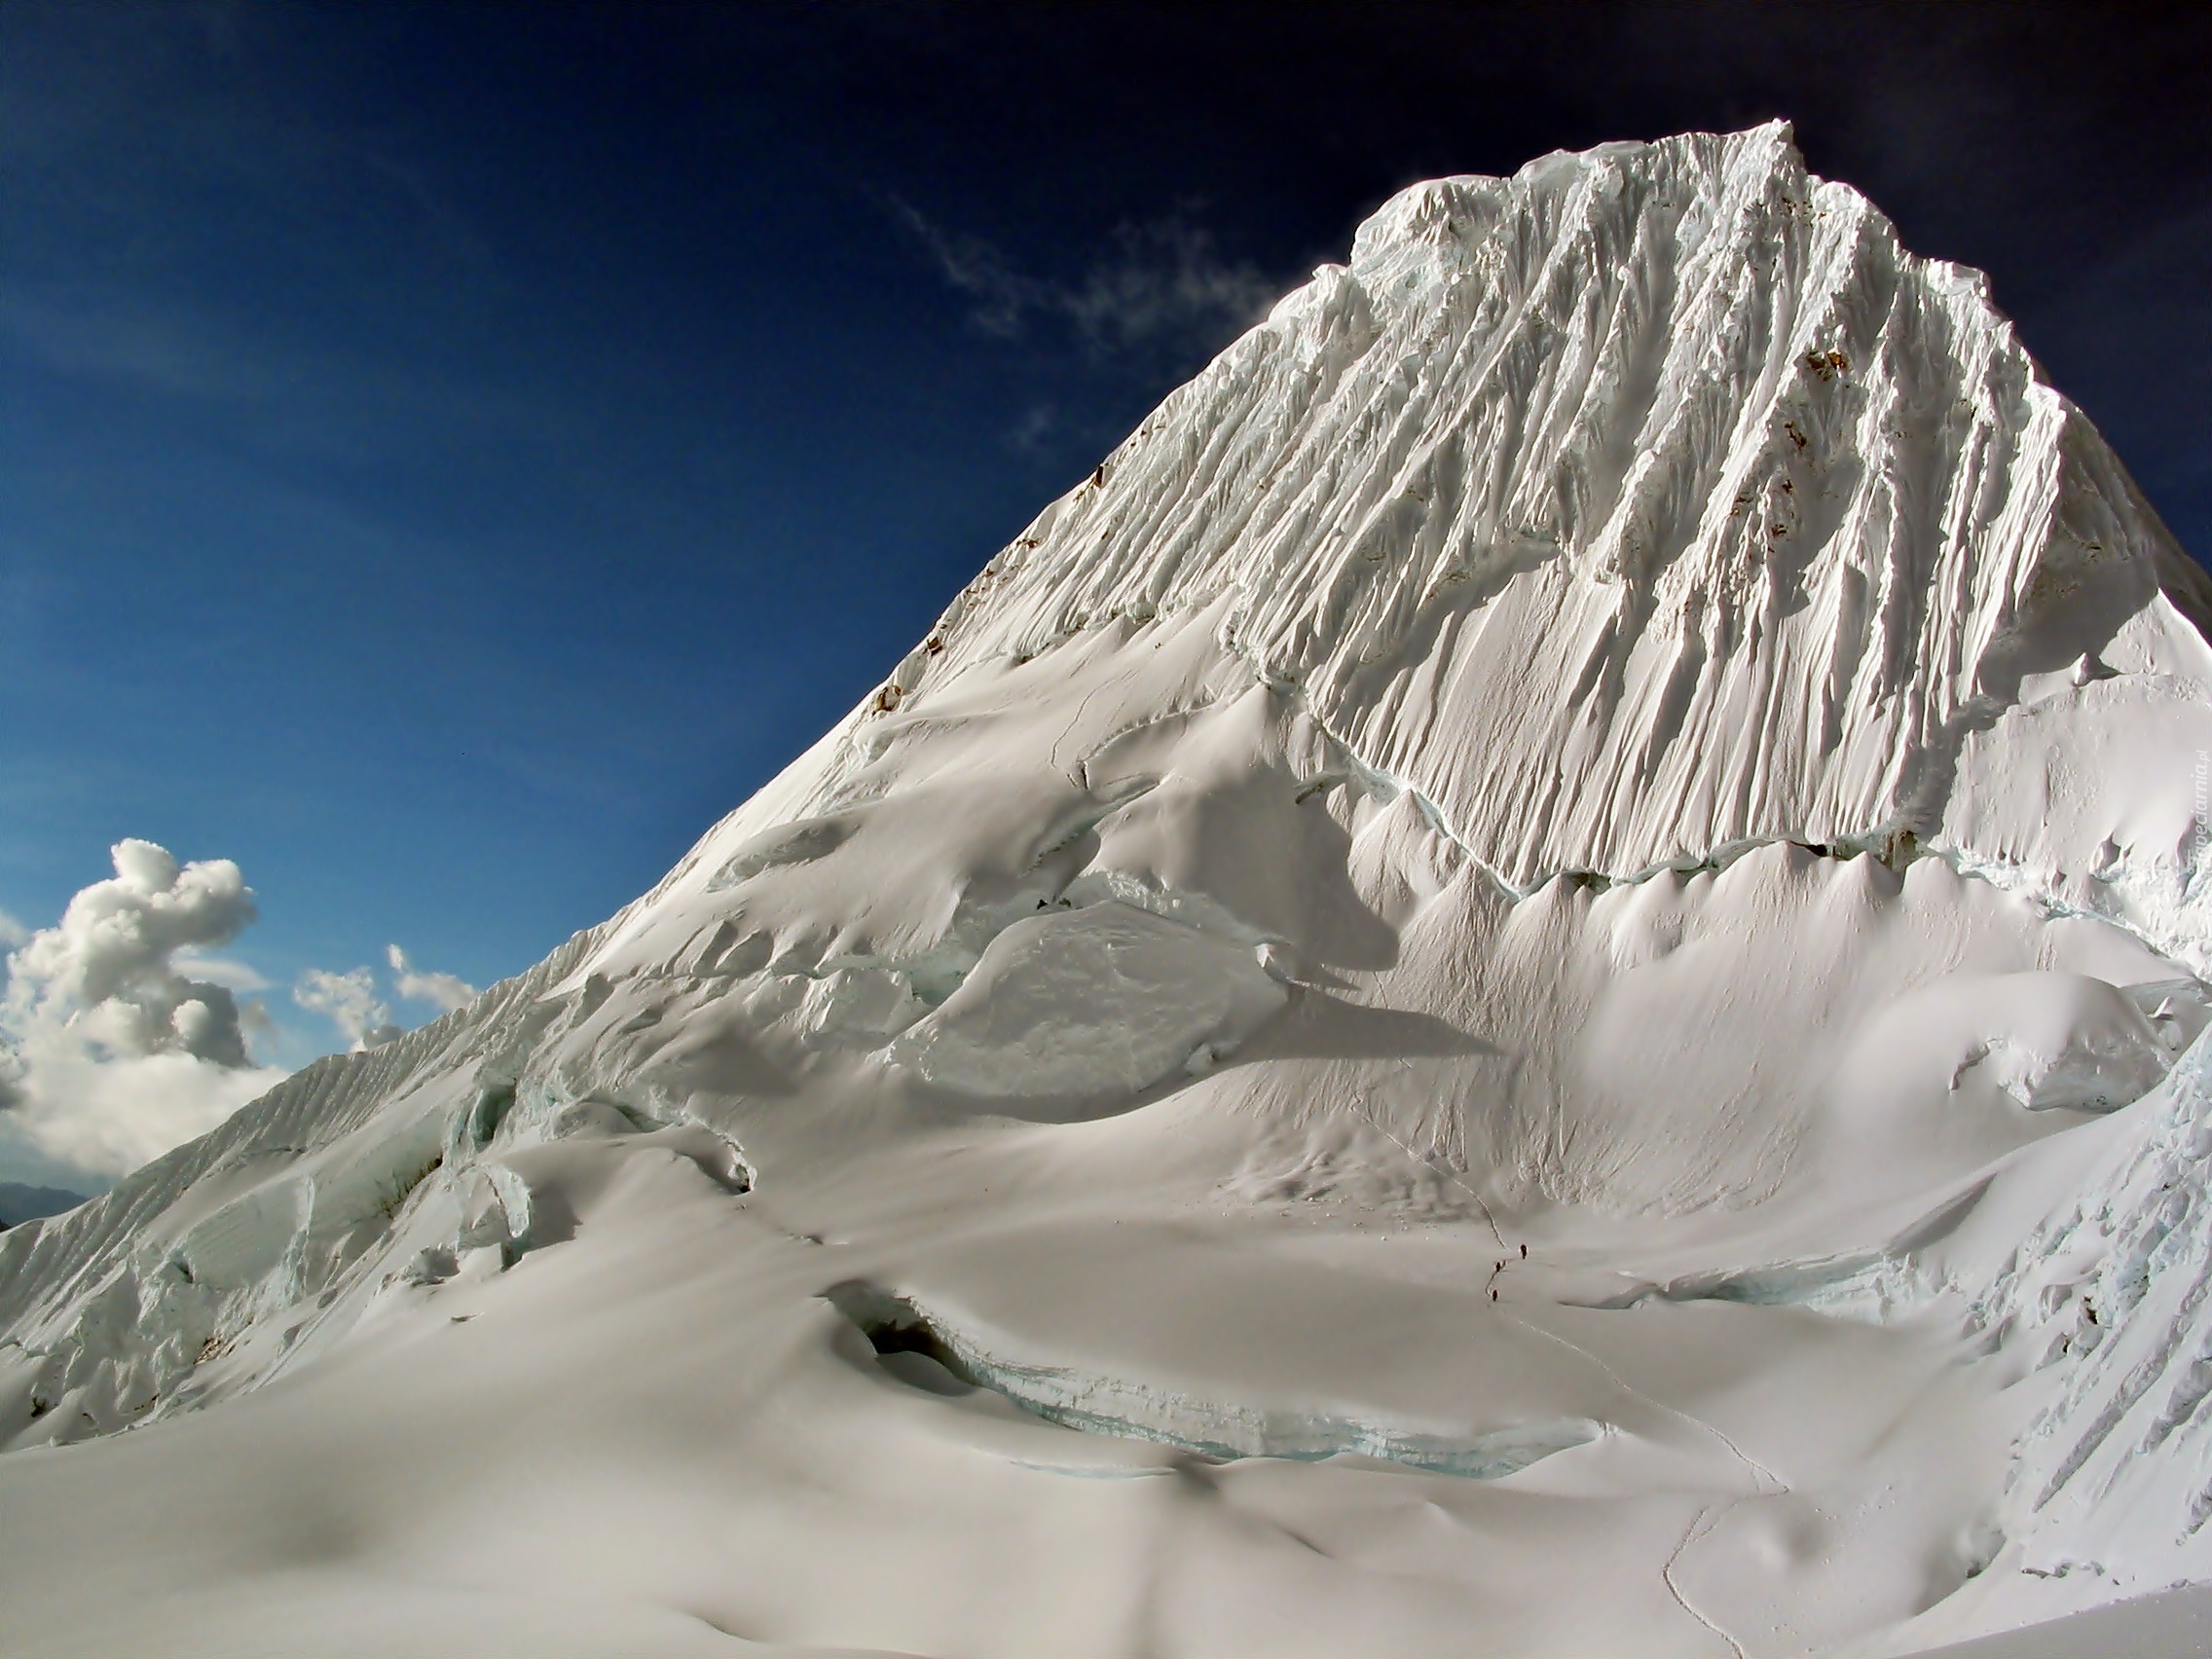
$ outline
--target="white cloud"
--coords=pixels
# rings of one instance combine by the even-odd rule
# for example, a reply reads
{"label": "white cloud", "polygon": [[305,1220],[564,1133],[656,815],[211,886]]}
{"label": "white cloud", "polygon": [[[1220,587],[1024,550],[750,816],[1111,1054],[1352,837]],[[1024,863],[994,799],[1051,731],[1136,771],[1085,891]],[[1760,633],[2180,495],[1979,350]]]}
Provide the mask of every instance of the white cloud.
{"label": "white cloud", "polygon": [[125,839],[111,850],[117,876],[90,885],[72,898],[58,926],[38,932],[10,957],[9,1011],[18,1022],[62,1019],[119,1056],[182,1051],[224,1066],[246,1063],[234,999],[227,987],[186,977],[170,960],[178,951],[226,943],[255,915],[253,900],[235,862],[220,859],[181,866],[166,850],[149,841]]}
{"label": "white cloud", "polygon": [[395,977],[394,982],[397,993],[402,998],[432,1003],[443,1013],[450,1013],[471,1001],[479,994],[477,988],[457,977],[446,973],[416,970],[400,946],[391,943],[387,948],[387,957]]}
{"label": "white cloud", "polygon": [[[156,843],[129,838],[111,850],[116,873],[78,892],[55,927],[27,932],[0,913],[0,947],[12,946],[0,1007],[0,1176],[93,1188],[207,1130],[287,1075],[283,1068],[254,1064],[247,1038],[267,1043],[282,1036],[266,1006],[238,994],[268,987],[249,964],[219,954],[256,915],[253,896],[235,862],[217,859],[182,865]],[[398,945],[386,952],[393,979],[387,994],[369,966],[341,974],[311,968],[291,990],[297,1005],[329,1018],[354,1051],[375,1048],[403,1034],[391,1015],[390,995],[449,1012],[474,999],[476,988],[451,974],[419,969]]]}
{"label": "white cloud", "polygon": [[292,993],[294,1001],[304,1008],[329,1016],[355,1052],[378,1047],[404,1034],[391,1020],[389,1006],[378,999],[372,970],[359,966],[342,975],[319,969],[306,970]]}
{"label": "white cloud", "polygon": [[182,1051],[114,1058],[50,1031],[22,1044],[16,1052],[15,1102],[5,1115],[8,1126],[65,1174],[91,1178],[94,1186],[127,1173],[174,1147],[219,1125],[240,1107],[262,1094],[287,1075],[281,1067],[221,1067]]}
{"label": "white cloud", "polygon": [[1053,291],[1049,285],[1013,270],[996,247],[981,239],[946,231],[906,203],[894,198],[889,203],[893,214],[922,242],[946,279],[977,302],[974,321],[988,332],[1010,338],[1018,333],[1025,313],[1051,308]]}
{"label": "white cloud", "polygon": [[[304,1008],[329,1017],[354,1052],[378,1047],[404,1034],[404,1028],[394,1022],[390,1005],[380,992],[376,972],[365,965],[341,974],[319,969],[306,970],[292,991],[293,1000]],[[454,975],[417,969],[400,945],[387,945],[387,957],[392,974],[391,993],[400,999],[429,1003],[445,1014],[476,998],[477,989]]]}
{"label": "white cloud", "polygon": [[1220,336],[1257,322],[1278,296],[1278,287],[1248,264],[1229,264],[1218,258],[1208,232],[1178,217],[1139,225],[1124,224],[1115,231],[1116,254],[1092,266],[1081,283],[1066,290],[1061,304],[1083,332],[1094,342],[1129,345],[1151,338],[1204,335]]}
{"label": "white cloud", "polygon": [[1180,215],[1116,227],[1110,249],[1074,282],[1037,277],[1015,268],[999,248],[983,239],[947,230],[895,197],[889,209],[924,245],[945,279],[975,300],[974,321],[987,332],[1008,338],[1019,335],[1030,317],[1055,317],[1069,324],[1093,350],[1126,349],[1160,341],[1215,346],[1263,315],[1282,288],[1248,263],[1223,260],[1208,231]]}
{"label": "white cloud", "polygon": [[6,1136],[46,1161],[96,1178],[118,1175],[212,1126],[285,1075],[281,1069],[252,1065],[241,1020],[249,1017],[227,985],[198,975],[194,953],[227,944],[255,915],[253,898],[235,862],[214,860],[182,865],[157,843],[128,838],[111,849],[116,874],[73,896],[58,925],[30,934],[8,958],[8,984],[0,1005],[0,1106]]}

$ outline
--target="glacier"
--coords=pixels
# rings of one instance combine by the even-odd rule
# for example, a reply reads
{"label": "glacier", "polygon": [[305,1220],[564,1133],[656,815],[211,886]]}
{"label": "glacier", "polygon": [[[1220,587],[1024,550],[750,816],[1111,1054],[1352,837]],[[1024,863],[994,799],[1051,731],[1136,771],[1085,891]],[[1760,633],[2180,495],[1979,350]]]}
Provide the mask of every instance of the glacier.
{"label": "glacier", "polygon": [[1810,174],[1781,125],[1598,149],[1411,187],[994,557],[859,708],[701,840],[649,894],[462,1009],[376,1051],[324,1059],[85,1206],[0,1234],[0,1653],[690,1655],[757,1652],[1628,1655],[2030,1655],[2051,1632],[2127,1629],[2186,1653],[2212,1601],[2212,1081],[2208,826],[2212,592],[2084,417],[2046,382],[1977,273],[1913,256],[1864,197]]}

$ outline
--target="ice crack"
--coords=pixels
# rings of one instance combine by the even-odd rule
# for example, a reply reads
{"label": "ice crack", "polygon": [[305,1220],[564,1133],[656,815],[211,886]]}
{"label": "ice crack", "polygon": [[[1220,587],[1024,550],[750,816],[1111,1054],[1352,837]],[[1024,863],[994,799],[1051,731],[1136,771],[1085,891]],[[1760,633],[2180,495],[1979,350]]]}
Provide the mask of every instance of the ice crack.
{"label": "ice crack", "polygon": [[1610,1431],[1608,1425],[1585,1419],[1559,1419],[1462,1434],[1440,1433],[1328,1412],[1260,1407],[1202,1399],[1154,1384],[1004,1358],[910,1298],[854,1279],[830,1287],[822,1297],[866,1336],[878,1356],[913,1356],[930,1369],[903,1377],[916,1386],[940,1395],[983,1387],[1038,1418],[1077,1431],[1152,1442],[1221,1461],[1262,1456],[1311,1462],[1346,1454],[1386,1460],[1419,1471],[1481,1480],[1501,1479],[1558,1452],[1593,1442]]}

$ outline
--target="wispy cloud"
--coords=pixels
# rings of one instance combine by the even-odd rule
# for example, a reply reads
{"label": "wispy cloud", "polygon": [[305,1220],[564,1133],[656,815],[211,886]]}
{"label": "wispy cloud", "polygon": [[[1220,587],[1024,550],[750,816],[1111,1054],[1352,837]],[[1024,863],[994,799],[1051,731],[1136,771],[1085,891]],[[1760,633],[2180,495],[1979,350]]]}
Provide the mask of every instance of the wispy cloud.
{"label": "wispy cloud", "polygon": [[387,958],[394,977],[394,985],[399,996],[404,999],[431,1003],[442,1013],[449,1013],[474,1000],[479,993],[476,987],[451,974],[417,970],[399,945],[390,943],[387,947]]}
{"label": "wispy cloud", "polygon": [[1004,435],[1006,444],[1016,452],[1035,457],[1045,455],[1059,425],[1055,410],[1050,403],[1040,403],[1029,408]]}
{"label": "wispy cloud", "polygon": [[1278,286],[1249,264],[1225,262],[1217,254],[1209,233],[1184,219],[1170,218],[1140,225],[1124,224],[1114,234],[1115,253],[1091,267],[1079,286],[1068,291],[1063,303],[1087,337],[1122,345],[1193,333],[1239,331],[1259,319],[1278,296]]}
{"label": "wispy cloud", "polygon": [[0,350],[78,382],[194,407],[197,419],[217,418],[270,452],[359,460],[487,441],[558,442],[580,432],[577,419],[518,387],[495,386],[418,359],[383,359],[329,345],[299,343],[265,322],[189,297],[142,295],[0,280]]}
{"label": "wispy cloud", "polygon": [[972,299],[976,325],[998,338],[1016,338],[1038,320],[1067,325],[1094,351],[1114,351],[1154,345],[1217,344],[1261,317],[1280,288],[1251,263],[1226,259],[1209,232],[1183,213],[1116,227],[1095,259],[1074,279],[1040,276],[1016,267],[994,242],[941,225],[901,198],[888,198],[889,211],[919,242],[945,280]]}
{"label": "wispy cloud", "polygon": [[[379,984],[377,973],[366,965],[341,973],[312,968],[302,974],[291,995],[301,1008],[323,1015],[335,1025],[350,1050],[357,1052],[382,1046],[404,1034],[405,1028],[394,1021],[391,1006]],[[386,953],[391,974],[390,994],[401,1000],[430,1004],[443,1014],[465,1005],[479,994],[474,986],[452,974],[419,969],[399,945],[389,944]]]}
{"label": "wispy cloud", "polygon": [[351,1051],[358,1052],[384,1045],[405,1034],[392,1020],[389,1007],[378,997],[372,970],[358,967],[343,974],[313,968],[306,970],[293,989],[292,998],[303,1009],[325,1015],[340,1031]]}
{"label": "wispy cloud", "polygon": [[894,216],[919,240],[946,280],[976,301],[972,319],[986,332],[1008,338],[1018,334],[1026,314],[1052,308],[1052,287],[1013,269],[995,245],[981,239],[945,230],[904,201],[891,197],[888,203]]}

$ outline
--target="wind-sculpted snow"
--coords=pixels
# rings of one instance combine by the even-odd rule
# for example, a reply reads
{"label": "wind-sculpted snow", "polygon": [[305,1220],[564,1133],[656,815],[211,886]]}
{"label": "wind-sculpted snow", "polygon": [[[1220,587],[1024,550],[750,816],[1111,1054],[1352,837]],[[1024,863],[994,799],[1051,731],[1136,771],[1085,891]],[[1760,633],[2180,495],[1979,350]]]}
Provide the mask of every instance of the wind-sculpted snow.
{"label": "wind-sculpted snow", "polygon": [[1902,1653],[2212,1573],[2212,1231],[2205,756],[2212,752],[2206,589],[2092,429],[2040,376],[1975,274],[1913,257],[1862,197],[1807,174],[1782,127],[1600,149],[1411,189],[990,562],[884,684],[625,911],[421,1033],[312,1068],[90,1205],[0,1235],[0,1652],[166,1651],[188,1627],[228,1652],[340,1653],[373,1611],[376,1652],[731,1653],[764,1641],[912,1653],[1457,1653],[1697,1655]]}
{"label": "wind-sculpted snow", "polygon": [[[1944,830],[1961,745],[2011,706],[2115,671],[2202,678],[2205,648],[2182,611],[2202,614],[2204,587],[2083,418],[2043,382],[1975,273],[1912,257],[1864,198],[1805,173],[1784,128],[1551,158],[1509,179],[1449,179],[1405,192],[1363,227],[1347,267],[1327,267],[1156,415],[993,562],[884,692],[903,699],[998,652],[1037,652],[1065,631],[1228,600],[1220,629],[1269,681],[1301,687],[1316,716],[1377,768],[1417,780],[1467,841],[1519,883],[1564,868],[1620,874],[1750,836],[1840,837]],[[2174,859],[2174,838],[2132,849]]]}

